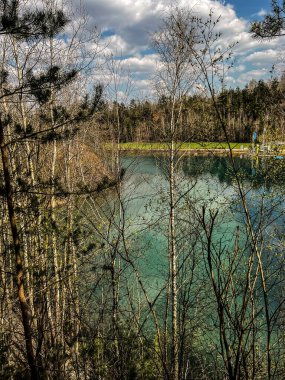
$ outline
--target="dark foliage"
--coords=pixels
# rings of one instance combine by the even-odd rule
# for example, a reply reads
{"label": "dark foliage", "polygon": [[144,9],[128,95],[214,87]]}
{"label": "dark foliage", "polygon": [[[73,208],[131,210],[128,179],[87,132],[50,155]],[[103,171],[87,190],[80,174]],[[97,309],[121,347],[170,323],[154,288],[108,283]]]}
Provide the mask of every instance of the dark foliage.
{"label": "dark foliage", "polygon": [[259,38],[271,38],[285,35],[285,2],[284,0],[281,2],[277,0],[272,0],[271,7],[271,13],[266,15],[262,21],[258,21],[254,22],[251,26],[251,31],[254,37]]}
{"label": "dark foliage", "polygon": [[36,39],[44,37],[52,37],[59,33],[64,28],[68,21],[68,20],[61,10],[57,10],[56,12],[39,10],[39,9],[32,11],[27,10],[23,12],[20,11],[20,0],[2,0],[0,7],[0,34],[9,34],[21,39],[28,39],[32,38]]}
{"label": "dark foliage", "polygon": [[40,104],[44,104],[50,100],[52,90],[60,90],[64,86],[65,86],[74,79],[77,73],[74,69],[68,72],[61,71],[63,70],[57,66],[51,66],[48,71],[37,76],[34,76],[32,72],[28,72],[27,78],[26,87],[29,87],[32,95],[35,97]]}
{"label": "dark foliage", "polygon": [[[222,115],[227,124],[228,133],[232,142],[251,142],[253,130],[257,132],[259,136],[264,132],[264,126],[270,135],[279,135],[281,140],[283,135],[282,131],[284,106],[284,87],[281,82],[275,79],[269,82],[259,81],[252,81],[244,88],[226,89],[217,95],[217,104]],[[155,103],[151,103],[147,101],[132,101],[128,104],[120,104],[114,103],[111,110],[106,104],[101,116],[102,125],[106,119],[113,124],[116,131],[116,120],[113,115],[117,111],[121,128],[119,137],[121,142],[145,141],[155,142],[160,141],[168,141],[169,136],[164,129],[165,124],[169,118],[170,106],[170,99],[164,96]],[[176,138],[180,141],[190,142],[211,141],[225,141],[225,137],[219,125],[219,121],[213,108],[211,101],[203,96],[194,95],[185,98],[180,112],[179,125]]]}

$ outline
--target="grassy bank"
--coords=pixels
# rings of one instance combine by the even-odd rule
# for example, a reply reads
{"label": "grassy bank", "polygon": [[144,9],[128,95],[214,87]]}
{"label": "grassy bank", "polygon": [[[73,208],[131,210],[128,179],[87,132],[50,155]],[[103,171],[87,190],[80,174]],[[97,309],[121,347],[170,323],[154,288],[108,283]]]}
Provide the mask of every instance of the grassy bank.
{"label": "grassy bank", "polygon": [[[156,143],[134,142],[129,142],[127,143],[121,143],[120,146],[122,150],[131,150],[148,151],[165,150],[169,149],[169,143]],[[199,143],[177,143],[175,148],[182,150],[201,150],[224,149],[228,149],[228,143],[212,142],[201,142]],[[251,145],[251,143],[230,143],[231,148],[238,150],[248,149]]]}

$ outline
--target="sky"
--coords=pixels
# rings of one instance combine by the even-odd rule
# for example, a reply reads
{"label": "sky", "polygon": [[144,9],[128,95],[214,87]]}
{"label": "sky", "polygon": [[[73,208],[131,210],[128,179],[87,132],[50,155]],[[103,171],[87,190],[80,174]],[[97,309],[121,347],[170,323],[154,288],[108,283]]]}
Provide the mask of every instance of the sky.
{"label": "sky", "polygon": [[[142,96],[148,93],[157,64],[157,57],[150,47],[150,35],[156,31],[170,3],[170,0],[74,0],[83,4],[89,17],[89,23],[97,26],[102,34],[101,41],[106,46],[105,53],[110,53],[119,61],[124,70],[131,73],[133,86],[133,95]],[[222,34],[221,40],[225,45],[239,41],[233,52],[235,59],[235,65],[227,75],[227,81],[228,87],[244,87],[250,80],[268,79],[273,65],[280,66],[285,44],[285,37],[264,41],[253,39],[249,32],[250,22],[261,19],[264,14],[270,10],[270,0],[227,0],[223,1],[213,0],[176,0],[175,4],[191,8],[203,17],[207,17],[210,9],[212,9],[216,17],[221,16],[221,20],[219,24],[219,30]]]}

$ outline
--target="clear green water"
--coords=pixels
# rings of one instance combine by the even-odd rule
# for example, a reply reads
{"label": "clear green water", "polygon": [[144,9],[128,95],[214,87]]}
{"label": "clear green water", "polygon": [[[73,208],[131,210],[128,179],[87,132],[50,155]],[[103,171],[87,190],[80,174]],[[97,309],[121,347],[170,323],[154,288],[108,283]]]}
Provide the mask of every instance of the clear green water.
{"label": "clear green water", "polygon": [[[217,310],[217,301],[209,273],[209,265],[207,258],[206,234],[201,222],[202,209],[204,210],[207,224],[211,214],[218,212],[214,226],[211,247],[214,275],[217,280],[218,270],[222,275],[222,287],[230,274],[232,281],[224,300],[228,311],[226,315],[228,342],[235,348],[238,331],[231,321],[240,318],[248,267],[251,244],[232,166],[226,157],[204,157],[184,157],[178,160],[176,174],[176,215],[178,282],[178,318],[186,327],[187,338],[193,352],[200,353],[202,358],[217,358],[222,368],[219,322]],[[94,266],[89,270],[98,272],[98,279],[103,278],[94,291],[97,302],[104,299],[104,305],[112,305],[113,298],[110,265],[115,262],[115,280],[117,285],[119,318],[123,326],[133,326],[134,331],[148,337],[152,343],[157,341],[157,323],[161,332],[168,336],[171,330],[171,302],[169,272],[169,185],[167,173],[169,164],[166,156],[122,156],[122,166],[125,170],[120,194],[114,190],[107,192],[106,197],[94,206],[96,213],[96,232],[99,236],[98,245],[101,249],[94,259]],[[279,337],[284,335],[279,323],[283,311],[285,275],[284,264],[285,200],[285,160],[265,159],[235,158],[235,167],[241,182],[254,231],[259,233],[263,264],[265,271],[272,326],[271,342],[278,355]],[[245,308],[243,325],[247,339],[244,343],[249,351],[253,342],[266,363],[266,329],[263,294],[258,275],[252,297]],[[255,334],[253,338],[251,327],[252,300],[256,314],[254,322]],[[235,269],[233,273],[229,270],[236,246],[239,250],[234,263]],[[256,258],[251,275],[252,284],[257,268]],[[156,321],[149,307],[151,302],[156,315]],[[91,213],[90,220],[95,217]]]}
{"label": "clear green water", "polygon": [[[185,311],[187,334],[195,352],[202,352],[202,356],[216,357],[220,351],[219,321],[216,299],[210,277],[207,259],[206,233],[201,222],[202,211],[205,210],[205,220],[208,228],[210,216],[218,212],[213,229],[211,248],[214,276],[222,272],[223,287],[230,272],[232,282],[224,301],[232,318],[240,318],[249,260],[252,243],[249,236],[236,179],[229,159],[225,157],[185,157],[178,159],[176,174],[176,216],[178,281],[178,299],[179,321],[182,317],[180,313]],[[125,170],[120,195],[110,191],[105,199],[106,209],[99,214],[107,219],[104,255],[96,255],[96,269],[109,265],[115,256],[118,285],[120,318],[124,321],[130,318],[135,328],[155,341],[157,329],[155,320],[150,311],[149,302],[153,305],[161,332],[169,331],[171,320],[171,303],[169,273],[169,200],[168,161],[166,156],[153,156],[145,155],[135,156],[125,155],[120,162]],[[285,160],[265,159],[235,158],[235,169],[242,185],[243,194],[249,211],[254,232],[258,234],[268,289],[270,315],[278,320],[280,314],[285,281],[284,267],[285,229]],[[254,323],[256,329],[254,339],[251,334],[251,297],[245,308],[244,326],[248,339],[244,344],[250,346],[253,339],[260,355],[265,357],[266,336],[262,290],[258,276],[252,296],[256,315]],[[228,339],[234,349],[238,330],[232,325],[230,317],[226,314]],[[280,331],[277,322],[272,328],[272,346],[278,347]],[[104,298],[112,299],[111,288],[108,281],[104,284]],[[229,268],[237,246],[239,251],[234,263],[236,269],[231,273]],[[252,282],[257,269],[256,257],[251,275]]]}
{"label": "clear green water", "polygon": [[[177,163],[176,184],[177,209],[178,255],[181,260],[192,252],[199,256],[197,260],[202,264],[204,253],[201,243],[203,233],[200,222],[196,220],[204,206],[207,214],[219,211],[213,234],[213,244],[222,245],[226,255],[230,255],[236,243],[240,245],[241,250],[248,251],[245,219],[233,170],[232,165],[227,157],[201,157],[187,156],[179,159]],[[135,260],[139,272],[153,295],[161,288],[165,282],[168,274],[169,197],[168,160],[166,156],[157,156],[141,155],[139,156],[123,156],[122,161],[122,166],[125,170],[123,185],[123,202],[126,239],[128,248]],[[284,164],[285,160],[241,158],[237,157],[234,162],[236,170],[240,179],[248,208],[251,216],[253,227],[257,230],[262,223],[262,232],[266,247],[266,251],[272,256],[278,253],[283,246],[284,218],[284,189],[285,177]]]}

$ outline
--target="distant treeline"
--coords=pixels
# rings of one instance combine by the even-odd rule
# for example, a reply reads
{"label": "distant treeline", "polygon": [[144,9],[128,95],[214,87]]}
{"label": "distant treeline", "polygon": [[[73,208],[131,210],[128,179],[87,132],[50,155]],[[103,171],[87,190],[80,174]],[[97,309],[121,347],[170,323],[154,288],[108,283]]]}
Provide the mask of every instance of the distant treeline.
{"label": "distant treeline", "polygon": [[[285,77],[280,80],[275,79],[267,82],[262,80],[258,81],[252,80],[245,88],[227,89],[223,90],[216,98],[216,103],[226,124],[229,139],[234,142],[250,142],[254,131],[258,132],[259,140],[264,133],[266,140],[281,140],[284,135],[285,89]],[[101,125],[105,126],[108,139],[113,137],[121,142],[146,141],[168,141],[169,137],[167,120],[169,120],[170,102],[168,98],[163,96],[156,102],[133,100],[128,104],[114,102],[111,106],[106,103],[102,105],[102,111],[100,115]],[[226,140],[211,99],[201,95],[194,95],[184,99],[181,111],[176,110],[179,120],[179,127],[176,132],[175,138],[180,141],[224,141]]]}

